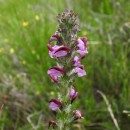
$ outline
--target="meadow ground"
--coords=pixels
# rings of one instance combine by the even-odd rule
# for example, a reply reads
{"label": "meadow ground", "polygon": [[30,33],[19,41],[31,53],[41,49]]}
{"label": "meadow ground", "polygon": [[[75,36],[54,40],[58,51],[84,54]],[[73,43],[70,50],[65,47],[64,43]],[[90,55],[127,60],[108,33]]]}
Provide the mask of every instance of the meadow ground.
{"label": "meadow ground", "polygon": [[[51,34],[52,36],[57,28],[56,16],[67,8],[72,9],[78,14],[80,21],[80,25],[81,31],[78,36],[86,36],[88,39],[88,49],[89,53],[83,62],[88,75],[82,79],[76,78],[75,85],[80,94],[78,99],[75,103],[74,107],[82,110],[84,114],[84,118],[81,122],[74,125],[74,130],[117,130],[117,128],[114,124],[104,98],[102,92],[111,106],[114,116],[118,123],[120,130],[130,130],[130,117],[129,113],[130,107],[130,36],[130,0],[77,0],[73,1],[69,0],[13,0],[0,0],[0,33],[1,31],[0,40],[0,106],[4,103],[3,111],[0,120],[0,130],[33,130],[35,125],[35,130],[47,130],[47,123],[50,118],[54,116],[50,109],[48,109],[48,101],[56,95],[55,91],[55,87],[50,80],[49,76],[47,74],[47,70],[54,65],[54,61],[49,58],[48,53],[47,44]],[[99,89],[101,93],[97,93]],[[26,119],[31,119],[31,122]]]}

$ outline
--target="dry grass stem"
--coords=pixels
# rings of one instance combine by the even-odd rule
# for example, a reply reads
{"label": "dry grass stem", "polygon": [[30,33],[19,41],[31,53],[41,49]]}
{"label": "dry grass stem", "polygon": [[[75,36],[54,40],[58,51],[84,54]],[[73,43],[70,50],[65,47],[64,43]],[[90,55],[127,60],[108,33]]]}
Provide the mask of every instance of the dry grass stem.
{"label": "dry grass stem", "polygon": [[35,125],[31,119],[32,117],[42,112],[36,112],[38,113],[30,114],[27,118],[28,122],[29,122],[34,130],[37,130],[39,127],[41,121],[43,117],[43,116],[44,115],[40,114],[37,125]]}
{"label": "dry grass stem", "polygon": [[114,115],[113,111],[111,107],[111,105],[108,100],[104,93],[100,92],[102,91],[97,90],[97,92],[101,95],[105,102],[107,106],[107,108],[109,112],[115,126],[117,130],[120,130],[120,128],[116,119]]}

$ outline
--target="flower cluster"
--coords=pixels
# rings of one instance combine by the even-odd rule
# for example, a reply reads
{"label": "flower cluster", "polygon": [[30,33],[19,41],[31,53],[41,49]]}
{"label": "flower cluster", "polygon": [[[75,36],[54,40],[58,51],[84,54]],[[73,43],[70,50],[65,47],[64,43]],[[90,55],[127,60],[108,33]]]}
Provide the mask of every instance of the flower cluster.
{"label": "flower cluster", "polygon": [[[76,56],[73,57],[73,62],[74,70],[73,68],[72,73],[74,73],[78,75],[78,77],[81,77],[86,75],[86,73],[84,69],[84,66],[80,64],[82,63],[80,61],[84,58],[86,53],[88,53],[87,48],[87,44],[86,46],[87,41],[88,40],[84,37],[77,39],[77,45],[76,43],[74,47],[77,49],[73,50],[73,52],[74,52]],[[59,46],[57,44],[52,47],[50,43],[54,41],[57,41],[58,43],[58,35],[54,34],[50,39],[48,46],[49,52],[50,57],[53,58],[54,58],[58,60],[58,58],[66,57],[69,53],[70,55],[70,51],[72,48],[63,45]],[[48,73],[50,76],[52,81],[54,82],[58,82],[58,77],[61,77],[63,73],[64,74],[65,74],[65,70],[59,66],[54,66],[54,67],[49,69],[48,72]],[[76,55],[76,53],[79,53],[79,56]]]}
{"label": "flower cluster", "polygon": [[[51,81],[57,84],[58,88],[60,88],[58,92],[57,92],[59,96],[56,98],[51,99],[49,103],[49,108],[53,111],[57,111],[57,115],[61,111],[66,118],[66,120],[62,120],[63,118],[59,116],[63,116],[62,115],[58,116],[58,123],[54,123],[55,122],[53,121],[49,121],[49,126],[55,127],[54,126],[54,124],[58,127],[62,127],[63,129],[67,126],[64,125],[68,122],[68,126],[70,122],[70,120],[68,120],[72,118],[71,122],[78,119],[81,119],[83,115],[82,114],[79,110],[76,110],[66,109],[70,107],[74,101],[78,96],[78,92],[76,92],[75,88],[73,85],[73,81],[76,76],[81,77],[85,76],[86,74],[84,67],[81,63],[81,61],[85,56],[88,53],[87,48],[87,38],[85,37],[77,38],[77,33],[79,30],[77,18],[77,15],[72,11],[66,10],[63,13],[58,15],[58,19],[59,27],[55,34],[51,36],[51,37],[48,44],[49,55],[50,57],[55,59],[57,65],[49,69],[47,73],[48,73],[51,79]],[[67,117],[66,115],[68,112]],[[50,123],[53,122],[52,124]]]}

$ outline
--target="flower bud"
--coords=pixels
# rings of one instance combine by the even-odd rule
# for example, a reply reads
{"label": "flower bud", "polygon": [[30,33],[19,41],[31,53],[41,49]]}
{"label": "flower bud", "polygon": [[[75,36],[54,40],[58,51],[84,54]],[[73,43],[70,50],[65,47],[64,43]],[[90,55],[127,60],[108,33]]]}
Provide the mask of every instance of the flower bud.
{"label": "flower bud", "polygon": [[55,35],[52,35],[49,41],[49,44],[53,42],[54,41],[58,41],[59,38],[57,33],[53,34]]}
{"label": "flower bud", "polygon": [[78,92],[76,92],[74,87],[72,85],[70,91],[69,95],[71,99],[71,104],[72,104],[74,100],[78,97]]}
{"label": "flower bud", "polygon": [[55,128],[57,124],[56,123],[55,121],[51,120],[49,122],[48,129],[51,125],[54,129]]}
{"label": "flower bud", "polygon": [[74,110],[76,111],[73,111],[74,116],[74,120],[80,119],[84,116],[83,115],[79,110]]}

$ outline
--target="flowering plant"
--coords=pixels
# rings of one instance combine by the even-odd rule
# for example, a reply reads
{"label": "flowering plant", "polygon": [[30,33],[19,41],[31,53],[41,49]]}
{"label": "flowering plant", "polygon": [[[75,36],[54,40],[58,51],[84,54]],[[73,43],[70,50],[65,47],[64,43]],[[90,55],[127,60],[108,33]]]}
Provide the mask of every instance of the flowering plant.
{"label": "flowering plant", "polygon": [[78,95],[78,91],[77,93],[73,84],[74,79],[76,76],[81,77],[82,77],[86,75],[86,73],[82,64],[81,66],[81,61],[85,56],[88,53],[87,48],[87,38],[85,37],[77,38],[77,34],[79,31],[78,19],[76,14],[71,10],[65,10],[63,13],[59,14],[57,18],[58,20],[59,26],[57,31],[51,37],[48,44],[49,53],[50,57],[55,59],[57,65],[53,67],[48,70],[48,73],[52,81],[53,82],[57,84],[57,98],[55,98],[51,99],[49,103],[49,107],[52,111],[56,111],[56,121],[52,120],[49,121],[49,128],[51,129],[64,130],[69,130],[71,127],[72,121],[80,119],[84,116],[83,115],[79,110],[72,110],[72,106],[73,102],[77,99]]}

